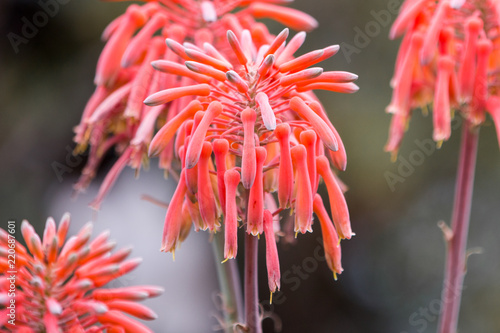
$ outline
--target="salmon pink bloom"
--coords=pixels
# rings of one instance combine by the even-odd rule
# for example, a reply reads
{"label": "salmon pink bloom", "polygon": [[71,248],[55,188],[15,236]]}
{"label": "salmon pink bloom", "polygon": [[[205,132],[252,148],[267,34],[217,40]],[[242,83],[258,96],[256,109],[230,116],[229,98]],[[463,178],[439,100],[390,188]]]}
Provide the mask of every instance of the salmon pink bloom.
{"label": "salmon pink bloom", "polygon": [[443,305],[440,314],[438,333],[457,332],[462,290],[467,260],[467,238],[470,222],[475,169],[480,126],[486,122],[487,112],[491,115],[500,142],[500,92],[499,88],[500,58],[500,6],[498,1],[488,0],[442,0],[438,1],[422,0],[409,0],[404,2],[401,11],[390,32],[390,38],[404,36],[398,56],[392,84],[394,91],[392,100],[387,109],[393,116],[386,150],[392,152],[395,157],[410,119],[412,110],[419,107],[423,109],[432,103],[434,128],[433,137],[439,146],[451,136],[451,121],[456,112],[463,118],[460,152],[458,163],[454,202],[450,228],[444,228],[447,245],[447,253],[442,295]]}
{"label": "salmon pink bloom", "polygon": [[325,252],[325,256],[329,267],[332,271],[334,275],[335,281],[337,278],[337,274],[341,274],[343,270],[341,263],[341,251],[339,237],[331,221],[325,208],[322,200],[318,193],[314,198],[313,205],[315,214],[317,215],[320,222],[321,227],[323,236],[323,241]]}
{"label": "salmon pink bloom", "polygon": [[[114,148],[119,158],[104,180],[98,195],[90,205],[98,210],[103,199],[127,164],[138,171],[149,164],[147,149],[157,128],[176,117],[189,103],[196,96],[208,95],[208,88],[202,84],[188,88],[193,81],[207,83],[211,77],[193,72],[183,65],[185,60],[202,61],[210,60],[217,69],[229,70],[226,63],[219,59],[219,49],[225,45],[225,34],[228,28],[239,33],[245,29],[255,31],[256,38],[267,39],[270,34],[262,23],[255,21],[260,18],[273,19],[294,29],[308,31],[317,27],[317,22],[310,16],[295,9],[287,8],[277,3],[242,0],[200,1],[183,0],[179,1],[150,1],[142,5],[134,4],[129,6],[125,13],[109,24],[102,35],[106,43],[98,61],[95,79],[96,89],[85,108],[80,123],[75,129],[76,153],[84,152],[90,145],[88,161],[75,188],[78,192],[84,190],[95,176],[97,168],[106,154]],[[174,87],[166,97],[177,102],[150,108],[142,103],[147,96],[156,91]],[[172,142],[159,153],[159,167],[173,173],[176,150]],[[204,50],[182,50],[182,43],[199,45]],[[155,64],[156,72],[151,66],[151,61],[164,60]],[[169,38],[169,49],[164,42],[165,38]],[[170,73],[165,75],[160,72]]]}
{"label": "salmon pink bloom", "polygon": [[484,124],[486,113],[490,113],[497,128],[500,144],[499,102],[498,75],[500,67],[500,39],[498,38],[500,30],[500,8],[497,1],[463,1],[443,0],[437,1],[419,0],[404,2],[401,11],[390,32],[390,37],[394,38],[404,35],[396,63],[395,73],[391,83],[394,90],[392,100],[386,111],[393,114],[388,142],[385,149],[396,154],[410,120],[412,110],[416,108],[426,109],[427,105],[432,104],[434,129],[433,138],[439,146],[451,136],[451,121],[455,110],[475,127]]}
{"label": "salmon pink bloom", "polygon": [[[134,270],[142,260],[138,259],[127,259],[132,249],[123,249],[110,253],[117,243],[109,240],[109,234],[104,232],[91,241],[92,223],[86,224],[77,235],[66,239],[70,221],[70,215],[65,213],[58,227],[52,218],[48,218],[42,240],[35,232],[34,228],[25,220],[20,228],[27,247],[4,230],[0,228],[0,250],[2,254],[0,260],[0,314],[0,327],[8,331],[31,332],[153,332],[143,324],[135,319],[150,320],[158,318],[154,311],[136,302],[152,297],[158,296],[163,292],[162,288],[151,286],[135,286],[116,288],[101,288],[108,283]],[[8,322],[9,305],[15,301],[15,326]],[[15,249],[15,263],[7,257],[9,250]],[[10,295],[14,289],[15,299]]]}
{"label": "salmon pink bloom", "polygon": [[[208,53],[216,48],[207,43],[199,44],[181,44],[168,38],[166,43],[169,49],[185,59],[185,69],[176,69],[177,74],[191,81],[189,85],[161,90],[147,97],[144,102],[151,107],[169,106],[189,96],[194,100],[163,126],[153,138],[149,148],[150,155],[160,155],[173,141],[182,162],[181,180],[168,209],[164,232],[164,243],[172,244],[161,249],[173,252],[178,244],[182,214],[180,201],[196,202],[200,211],[192,215],[194,221],[200,214],[207,228],[214,232],[223,227],[225,234],[225,259],[235,258],[237,254],[237,228],[241,220],[248,234],[258,236],[265,232],[268,255],[269,284],[272,293],[279,288],[279,267],[274,234],[275,216],[278,222],[282,211],[289,208],[294,216],[296,233],[312,232],[314,200],[321,176],[327,185],[332,211],[333,226],[323,228],[331,262],[329,266],[337,273],[342,272],[339,260],[338,236],[349,239],[352,235],[347,204],[331,165],[343,170],[345,166],[345,152],[341,139],[312,90],[320,89],[346,93],[356,92],[358,88],[353,82],[358,76],[345,72],[325,72],[316,64],[336,54],[340,47],[334,45],[296,57],[294,55],[304,41],[305,33],[297,33],[287,45],[288,28],[275,37],[255,30],[227,31],[226,44],[219,53]],[[154,67],[160,71],[175,65],[167,59],[153,62]],[[192,193],[185,191],[189,182],[194,184]],[[271,186],[270,176],[276,178],[276,184]],[[205,54],[194,59],[188,54]],[[325,221],[324,210],[320,210],[321,218]]]}
{"label": "salmon pink bloom", "polygon": [[275,235],[273,227],[273,218],[271,213],[269,210],[265,210],[263,214],[263,219],[264,229],[266,240],[266,263],[268,274],[268,279],[269,289],[271,293],[271,298],[270,302],[272,303],[272,295],[275,291],[280,289],[280,276],[281,278],[279,263],[277,248],[275,239]]}

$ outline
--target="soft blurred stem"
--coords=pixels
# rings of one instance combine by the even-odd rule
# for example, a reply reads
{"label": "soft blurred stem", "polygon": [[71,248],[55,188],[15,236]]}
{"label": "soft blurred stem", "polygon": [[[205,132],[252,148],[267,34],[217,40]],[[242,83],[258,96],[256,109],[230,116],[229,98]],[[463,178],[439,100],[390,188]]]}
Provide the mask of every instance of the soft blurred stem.
{"label": "soft blurred stem", "polygon": [[261,333],[262,331],[259,312],[258,289],[258,238],[250,234],[245,234],[245,280],[244,284],[245,296],[245,319],[247,331],[249,333]]}
{"label": "soft blurred stem", "polygon": [[212,244],[216,261],[217,273],[222,296],[224,317],[225,321],[225,333],[233,333],[233,327],[234,325],[243,321],[243,312],[242,293],[238,268],[236,260],[228,260],[222,264],[221,263],[224,259],[224,234],[220,232],[215,234]]}
{"label": "soft blurred stem", "polygon": [[439,333],[457,333],[457,328],[463,283],[466,270],[466,250],[469,225],[477,150],[477,146],[479,134],[479,128],[472,126],[468,121],[464,121],[463,128],[461,146],[455,192],[454,204],[452,217],[451,232],[448,242],[448,251],[442,295],[442,302],[443,308],[440,316]]}

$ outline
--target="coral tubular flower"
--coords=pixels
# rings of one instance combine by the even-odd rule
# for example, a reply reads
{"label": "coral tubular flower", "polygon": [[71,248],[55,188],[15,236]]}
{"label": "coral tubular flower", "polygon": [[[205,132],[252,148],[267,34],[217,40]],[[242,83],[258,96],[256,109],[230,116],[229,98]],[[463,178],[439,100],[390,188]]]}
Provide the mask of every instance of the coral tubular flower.
{"label": "coral tubular flower", "polygon": [[[109,235],[106,231],[90,241],[92,224],[85,225],[76,236],[66,239],[70,221],[69,213],[62,217],[58,229],[54,220],[50,217],[46,223],[43,239],[39,238],[34,229],[27,221],[22,221],[21,232],[28,247],[25,247],[4,230],[0,230],[0,249],[2,253],[0,260],[0,293],[1,297],[0,312],[2,316],[0,327],[8,331],[25,332],[94,332],[102,331],[117,332],[153,332],[133,317],[145,320],[152,320],[158,318],[153,311],[137,302],[152,297],[158,296],[163,292],[162,288],[151,286],[133,286],[107,289],[101,287],[135,269],[141,260],[127,258],[132,249],[123,249],[110,253],[116,244],[108,239]],[[16,313],[15,326],[7,321],[8,306],[13,298],[8,294],[10,289],[15,289],[15,299]],[[8,250],[15,248],[15,265],[7,257]],[[11,275],[10,271],[16,271],[15,275]]]}
{"label": "coral tubular flower", "polygon": [[300,232],[303,234],[307,232],[312,232],[312,190],[309,175],[308,177],[307,158],[307,152],[304,145],[297,145],[291,149],[292,160],[295,167],[296,200],[295,205],[295,226],[294,230],[296,233]]}
{"label": "coral tubular flower", "polygon": [[225,229],[225,244],[224,257],[227,259],[232,259],[236,257],[237,251],[237,231],[238,225],[237,214],[236,193],[238,185],[240,182],[240,173],[234,168],[225,172],[224,179],[226,191],[226,195],[229,200],[226,200]]}
{"label": "coral tubular flower", "polygon": [[433,138],[439,146],[451,136],[451,121],[455,110],[475,127],[485,122],[487,112],[491,113],[493,122],[499,127],[496,114],[499,90],[498,77],[500,66],[499,58],[500,46],[500,8],[496,1],[457,1],[443,0],[437,1],[417,0],[405,2],[390,32],[390,37],[395,38],[404,35],[396,64],[395,73],[391,83],[394,89],[392,101],[387,108],[388,112],[393,114],[388,142],[385,149],[396,154],[408,125],[412,110],[419,107],[425,109],[428,104],[433,104],[433,117],[434,129]]}
{"label": "coral tubular flower", "polygon": [[351,226],[347,204],[340,185],[330,168],[328,161],[325,156],[319,156],[316,160],[318,174],[321,175],[326,185],[329,197],[332,214],[332,219],[336,227],[338,233],[340,237],[350,239],[353,234],[351,228]]}
{"label": "coral tubular flower", "polygon": [[[189,102],[199,96],[208,96],[210,90],[207,84],[214,78],[225,82],[226,77],[236,85],[241,84],[234,72],[229,72],[233,66],[221,56],[219,51],[225,47],[227,29],[231,29],[239,33],[245,29],[254,30],[259,39],[267,39],[270,35],[261,23],[255,21],[259,18],[273,19],[295,29],[309,31],[317,26],[317,22],[310,16],[297,10],[283,7],[286,2],[278,1],[262,2],[243,0],[199,1],[184,0],[176,1],[160,1],[152,0],[142,4],[133,4],[120,16],[108,25],[103,34],[106,44],[97,63],[95,79],[96,89],[85,108],[80,123],[75,129],[76,153],[82,153],[90,145],[88,161],[75,188],[78,192],[84,190],[95,176],[97,170],[104,156],[113,149],[121,158],[117,161],[117,165],[103,183],[98,196],[90,205],[97,210],[100,204],[124,168],[129,166],[139,171],[143,164],[146,168],[149,163],[148,148],[155,131],[166,122],[182,114]],[[159,166],[168,173],[175,170],[175,150],[171,144],[160,148],[152,154],[159,157]],[[152,93],[171,88],[151,98],[146,106],[141,102]],[[183,44],[195,43],[201,49],[184,49]],[[165,105],[168,100],[177,102]],[[171,133],[166,130],[165,135]]]}
{"label": "coral tubular flower", "polygon": [[[218,211],[209,171],[209,164],[212,151],[212,147],[211,143],[206,141],[202,143],[202,151],[198,166],[198,185],[197,200],[199,204],[201,218],[210,231],[215,231],[216,227],[220,226],[218,219]],[[189,143],[192,144],[193,140]]]}
{"label": "coral tubular flower", "polygon": [[173,196],[166,214],[163,232],[162,241],[161,251],[168,251],[174,253],[179,241],[180,233],[182,222],[182,204],[187,191],[186,180],[185,173],[183,172],[180,177],[180,181]]}
{"label": "coral tubular flower", "polygon": [[275,136],[279,142],[280,146],[280,151],[279,176],[278,195],[279,203],[280,207],[284,208],[288,208],[291,202],[293,182],[292,161],[290,151],[290,124],[284,123],[277,126],[275,133]]}
{"label": "coral tubular flower", "polygon": [[264,228],[266,240],[266,263],[268,274],[268,279],[269,289],[271,293],[271,304],[272,302],[272,294],[280,289],[280,270],[279,261],[276,243],[275,238],[275,234],[273,226],[273,216],[269,210],[265,210],[263,214],[263,218]]}
{"label": "coral tubular flower", "polygon": [[335,279],[337,278],[336,274],[341,274],[343,270],[341,263],[341,254],[340,241],[337,233],[327,213],[322,200],[320,196],[316,194],[313,202],[314,212],[318,217],[321,226],[323,237],[323,241],[325,252],[325,256],[327,260],[328,267],[332,270]]}
{"label": "coral tubular flower", "polygon": [[[325,72],[316,65],[339,51],[337,45],[294,58],[293,55],[305,38],[302,32],[287,45],[288,28],[275,37],[258,29],[258,33],[254,30],[228,31],[226,46],[216,55],[206,54],[185,62],[186,69],[211,80],[192,84],[208,86],[211,92],[195,98],[205,110],[170,119],[151,141],[150,153],[155,154],[176,140],[176,154],[182,161],[181,181],[168,208],[166,224],[164,239],[171,239],[172,246],[162,247],[164,251],[174,251],[178,241],[181,211],[180,202],[190,200],[198,205],[200,214],[212,233],[225,228],[225,260],[236,258],[238,221],[242,220],[248,234],[258,236],[265,232],[268,255],[269,285],[272,293],[279,288],[279,268],[274,231],[279,229],[279,216],[282,211],[289,208],[295,217],[295,232],[300,233],[312,232],[313,216],[313,201],[321,176],[327,185],[336,231],[327,230],[328,243],[338,233],[343,238],[351,238],[352,234],[346,202],[327,155],[332,157],[333,165],[345,169],[345,152],[339,135],[311,90],[319,89],[352,92],[358,89],[352,81],[358,76],[344,72]],[[201,45],[166,42],[169,48],[179,54],[191,54],[213,49],[206,42]],[[147,97],[144,103],[157,105],[162,102],[168,105],[178,101],[167,98],[176,88],[169,88]],[[197,196],[190,196],[185,183],[197,183]],[[192,77],[188,72],[179,69],[175,72],[184,77]],[[192,121],[194,125],[189,133],[184,130]],[[341,273],[340,262],[333,268],[337,273]],[[197,168],[199,173],[186,174]],[[179,128],[174,139],[174,128]],[[210,210],[210,222],[206,218]],[[222,216],[213,214],[222,211]],[[341,258],[335,253],[335,260]]]}
{"label": "coral tubular flower", "polygon": [[263,233],[263,222],[264,200],[263,177],[263,166],[268,153],[264,147],[258,147],[254,149],[256,156],[256,165],[255,180],[249,192],[248,211],[247,232],[255,236]]}

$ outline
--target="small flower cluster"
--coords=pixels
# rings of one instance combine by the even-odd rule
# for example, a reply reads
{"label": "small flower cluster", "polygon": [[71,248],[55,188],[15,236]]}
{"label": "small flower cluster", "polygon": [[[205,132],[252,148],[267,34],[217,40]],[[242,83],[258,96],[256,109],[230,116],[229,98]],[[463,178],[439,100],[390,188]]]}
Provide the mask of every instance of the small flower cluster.
{"label": "small flower cluster", "polygon": [[481,125],[485,120],[485,113],[489,112],[497,128],[500,141],[500,87],[499,83],[500,55],[500,6],[498,1],[484,0],[443,0],[437,1],[423,0],[405,1],[401,11],[390,32],[390,37],[395,38],[404,34],[403,39],[396,63],[395,73],[391,84],[394,89],[393,98],[386,111],[393,114],[388,142],[386,146],[386,151],[397,152],[411,116],[411,110],[418,107],[425,109],[428,104],[433,104],[434,140],[440,145],[451,136],[451,120],[455,109],[473,126]]}
{"label": "small flower cluster", "polygon": [[76,236],[71,237],[66,241],[70,220],[69,214],[64,214],[58,228],[52,217],[47,220],[42,241],[28,221],[23,221],[21,229],[27,248],[18,241],[15,245],[16,252],[15,257],[15,298],[16,312],[15,326],[7,322],[8,306],[11,298],[7,293],[13,282],[5,272],[10,271],[7,259],[9,234],[0,228],[0,314],[0,327],[12,331],[29,333],[42,332],[152,332],[148,328],[128,315],[145,320],[156,319],[156,314],[148,308],[135,302],[159,295],[163,292],[162,288],[151,286],[134,286],[108,289],[103,286],[135,269],[141,261],[140,259],[127,259],[132,249],[123,249],[110,253],[116,244],[108,239],[109,235],[106,231],[90,242],[92,224],[85,225]]}
{"label": "small flower cluster", "polygon": [[[214,52],[222,47],[221,42],[225,42],[225,34],[227,29],[238,31],[249,29],[258,31],[266,37],[270,34],[263,24],[255,21],[256,18],[270,18],[295,29],[309,31],[316,27],[317,23],[312,17],[294,9],[284,7],[271,1],[234,1],[230,0],[208,1],[197,1],[191,0],[169,1],[150,1],[143,5],[132,4],[124,14],[114,20],[103,33],[103,38],[107,43],[98,61],[95,79],[96,89],[84,110],[80,124],[75,129],[75,141],[78,145],[76,152],[84,152],[90,144],[88,161],[74,190],[83,191],[95,176],[97,168],[107,152],[114,147],[120,156],[104,181],[97,197],[90,205],[98,210],[103,199],[125,166],[129,165],[138,171],[143,163],[146,168],[149,161],[146,152],[156,127],[162,125],[189,102],[184,99],[167,106],[163,105],[152,108],[143,105],[143,100],[150,94],[159,90],[189,84],[189,78],[162,75],[154,71],[150,64],[154,60],[162,59],[175,63],[169,68],[170,72],[182,71],[179,57],[172,51],[165,47],[165,37],[180,43],[194,41],[208,41],[213,44]],[[172,172],[173,151],[170,146],[159,156],[159,166],[168,172]],[[195,58],[200,55],[194,52],[189,54]]]}
{"label": "small flower cluster", "polygon": [[[339,135],[311,90],[318,89],[348,93],[356,92],[358,88],[353,82],[358,76],[347,72],[324,72],[322,68],[312,66],[334,55],[340,49],[336,44],[295,58],[294,54],[304,42],[305,33],[299,33],[286,44],[288,28],[275,37],[263,39],[256,31],[227,32],[228,49],[225,53],[211,52],[214,48],[207,42],[182,45],[171,39],[166,40],[167,47],[184,60],[185,64],[182,70],[173,62],[164,59],[153,62],[153,67],[162,72],[172,73],[172,68],[179,68],[175,73],[190,80],[192,84],[159,91],[147,98],[144,104],[156,107],[188,97],[196,97],[164,125],[152,140],[149,149],[150,155],[159,155],[171,143],[182,162],[180,181],[166,214],[162,245],[162,251],[174,251],[187,235],[194,222],[195,228],[215,232],[224,224],[226,259],[235,258],[237,253],[237,233],[240,221],[245,221],[247,233],[257,236],[265,232],[267,248],[270,291],[274,292],[279,286],[279,265],[274,234],[279,225],[279,213],[290,207],[295,217],[295,233],[312,232],[313,211],[318,215],[322,227],[329,267],[336,273],[341,273],[339,238],[351,238],[352,234],[347,206],[340,184],[330,166],[329,156],[337,169],[344,170],[346,163],[345,150]],[[333,225],[317,192],[320,178],[326,183],[332,210]],[[278,204],[273,195],[277,191]]]}
{"label": "small flower cluster", "polygon": [[[171,1],[149,1],[143,6],[131,5],[126,13],[111,23],[104,33],[107,43],[98,62],[95,82],[97,87],[84,112],[81,123],[76,129],[76,141],[83,150],[90,142],[90,157],[77,188],[82,190],[93,177],[101,159],[114,146],[121,155],[106,177],[93,204],[96,209],[125,166],[129,165],[137,170],[152,156],[159,156],[160,167],[172,173],[180,168],[179,183],[166,214],[161,250],[173,252],[187,236],[192,226],[197,230],[225,231],[225,259],[235,258],[237,254],[237,233],[240,225],[245,224],[248,233],[256,236],[265,233],[270,292],[279,289],[280,274],[275,235],[280,229],[280,212],[291,208],[296,233],[312,232],[313,212],[318,216],[322,228],[328,265],[336,275],[342,272],[339,240],[353,236],[342,184],[332,169],[331,164],[339,170],[346,170],[346,153],[339,135],[313,92],[318,89],[351,94],[359,89],[353,82],[358,76],[348,72],[328,71],[313,66],[337,53],[339,48],[335,45],[293,57],[304,41],[308,31],[316,27],[317,22],[307,14],[278,5],[283,1]],[[270,18],[299,31],[287,44],[288,28],[275,37],[257,18]],[[317,191],[321,178],[326,183],[332,212],[330,218]]]}

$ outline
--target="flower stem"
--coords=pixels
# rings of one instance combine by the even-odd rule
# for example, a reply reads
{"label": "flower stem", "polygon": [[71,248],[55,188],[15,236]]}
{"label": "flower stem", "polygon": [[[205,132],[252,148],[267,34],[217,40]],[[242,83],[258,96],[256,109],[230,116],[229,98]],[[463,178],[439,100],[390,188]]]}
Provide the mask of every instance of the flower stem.
{"label": "flower stem", "polygon": [[245,234],[245,289],[245,318],[247,330],[248,333],[261,333],[262,331],[259,312],[258,289],[258,238],[249,234]]}
{"label": "flower stem", "polygon": [[221,263],[224,259],[224,237],[223,233],[215,233],[213,243],[212,241],[215,259],[216,261],[217,273],[222,296],[224,320],[225,320],[225,325],[224,329],[226,333],[233,333],[233,327],[234,325],[243,321],[243,309],[241,283],[237,264],[236,260],[229,260],[222,264]]}
{"label": "flower stem", "polygon": [[466,254],[467,238],[470,220],[470,216],[474,179],[478,140],[479,136],[479,129],[473,126],[466,120],[463,125],[461,145],[455,192],[454,203],[452,217],[452,235],[448,242],[448,249],[443,288],[442,295],[442,311],[440,316],[439,329],[438,333],[453,333],[457,332],[457,328],[463,283],[464,278],[466,271]]}

